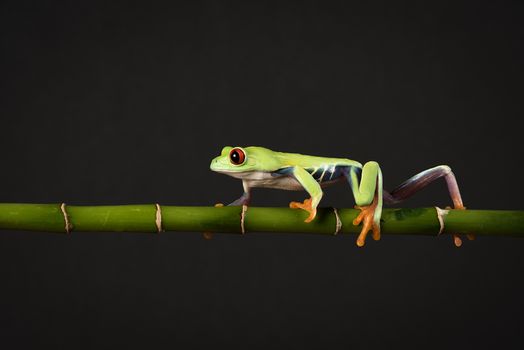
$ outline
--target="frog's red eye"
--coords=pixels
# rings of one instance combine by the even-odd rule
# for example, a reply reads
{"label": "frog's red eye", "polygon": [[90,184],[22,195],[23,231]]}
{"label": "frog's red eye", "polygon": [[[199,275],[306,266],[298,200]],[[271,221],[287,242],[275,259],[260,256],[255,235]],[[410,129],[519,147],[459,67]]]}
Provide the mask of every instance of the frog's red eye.
{"label": "frog's red eye", "polygon": [[233,148],[230,152],[229,157],[232,164],[236,165],[240,165],[244,163],[246,157],[244,152],[242,149],[238,148]]}

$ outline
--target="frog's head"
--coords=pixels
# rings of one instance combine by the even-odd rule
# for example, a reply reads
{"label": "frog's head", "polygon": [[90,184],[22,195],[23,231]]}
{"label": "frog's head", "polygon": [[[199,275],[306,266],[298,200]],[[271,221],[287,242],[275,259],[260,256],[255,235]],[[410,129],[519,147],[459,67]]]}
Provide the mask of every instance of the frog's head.
{"label": "frog's head", "polygon": [[258,171],[272,171],[276,170],[280,167],[278,159],[275,157],[275,153],[267,148],[250,146],[246,148],[226,146],[222,150],[220,155],[212,160],[209,168],[214,171],[229,174]]}

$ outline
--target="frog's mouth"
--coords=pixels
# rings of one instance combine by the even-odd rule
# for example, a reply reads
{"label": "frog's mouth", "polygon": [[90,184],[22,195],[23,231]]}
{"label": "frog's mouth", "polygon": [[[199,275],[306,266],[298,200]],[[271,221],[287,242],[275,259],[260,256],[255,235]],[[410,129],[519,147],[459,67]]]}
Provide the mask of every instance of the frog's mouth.
{"label": "frog's mouth", "polygon": [[217,172],[222,172],[220,173],[228,172],[232,172],[235,170],[232,170],[224,164],[223,160],[219,158],[214,158],[216,159],[213,159],[210,165],[210,170]]}
{"label": "frog's mouth", "polygon": [[251,166],[248,167],[245,163],[240,165],[232,165],[227,158],[223,157],[217,157],[211,161],[210,168],[212,171],[229,174],[245,172],[250,172],[247,168],[251,168]]}

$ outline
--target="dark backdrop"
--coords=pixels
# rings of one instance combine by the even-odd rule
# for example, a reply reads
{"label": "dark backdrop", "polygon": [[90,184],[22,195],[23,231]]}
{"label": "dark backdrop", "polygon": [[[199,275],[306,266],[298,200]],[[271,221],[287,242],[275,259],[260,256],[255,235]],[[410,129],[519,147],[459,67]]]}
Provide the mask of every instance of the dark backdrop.
{"label": "dark backdrop", "polygon": [[[235,199],[241,192],[241,182],[209,171],[209,162],[224,145],[261,145],[277,150],[381,162],[388,189],[419,171],[438,164],[449,164],[455,171],[468,208],[522,209],[522,186],[523,9],[515,3],[416,2],[406,5],[395,2],[267,3],[192,2],[168,5],[151,2],[46,2],[3,1],[0,6],[0,100],[2,165],[0,175],[0,202],[65,202],[75,204],[161,203],[167,205],[210,205]],[[481,237],[456,249],[448,237],[385,237],[358,250],[354,236],[326,237],[276,234],[218,235],[209,242],[196,233],[168,233],[161,235],[76,233],[69,235],[0,231],[0,348],[11,348],[42,345],[58,348],[171,348],[184,347],[257,348],[471,348],[522,348],[524,239]],[[305,193],[255,189],[253,205],[286,205],[291,200],[304,199]],[[450,201],[442,181],[407,202],[406,206],[446,206]],[[355,203],[347,186],[329,188],[321,205],[347,207]]]}

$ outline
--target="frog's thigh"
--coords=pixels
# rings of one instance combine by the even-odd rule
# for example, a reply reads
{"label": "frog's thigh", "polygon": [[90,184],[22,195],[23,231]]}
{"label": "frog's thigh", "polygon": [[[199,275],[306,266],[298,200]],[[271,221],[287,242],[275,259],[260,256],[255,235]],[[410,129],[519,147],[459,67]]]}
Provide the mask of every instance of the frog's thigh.
{"label": "frog's thigh", "polygon": [[412,177],[404,182],[388,194],[385,192],[385,197],[387,202],[392,204],[399,203],[413,195],[427,186],[431,183],[440,178],[444,177],[446,181],[450,195],[455,206],[459,208],[463,206],[461,195],[454,175],[449,166],[445,165],[440,165],[422,172]]}
{"label": "frog's thigh", "polygon": [[377,184],[377,178],[379,174],[379,166],[377,162],[371,161],[364,164],[362,171],[361,177],[359,182],[358,176],[354,168],[349,169],[349,182],[352,189],[355,202],[358,206],[364,206],[368,205],[372,202],[374,197]]}

